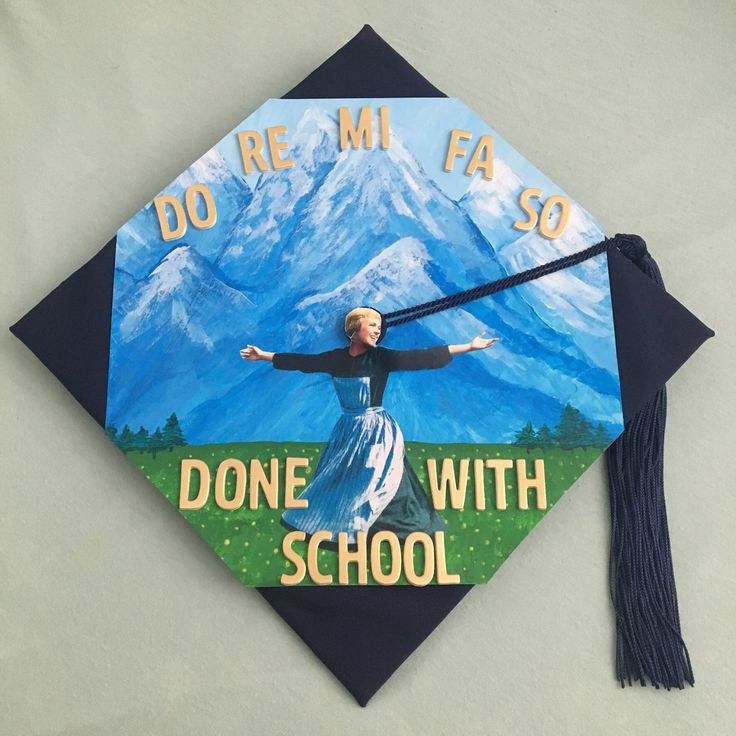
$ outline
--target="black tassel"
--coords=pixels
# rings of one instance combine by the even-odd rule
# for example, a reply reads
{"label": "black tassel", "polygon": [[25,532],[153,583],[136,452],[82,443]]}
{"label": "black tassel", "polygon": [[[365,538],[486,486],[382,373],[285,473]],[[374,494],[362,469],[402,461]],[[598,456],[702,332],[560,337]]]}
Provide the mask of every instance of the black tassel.
{"label": "black tassel", "polygon": [[[616,618],[616,675],[622,686],[638,679],[643,687],[649,681],[654,687],[683,688],[686,682],[695,685],[691,664],[681,632],[665,505],[663,478],[664,433],[666,418],[666,391],[664,387],[626,424],[625,431],[607,450],[611,516],[610,590]],[[656,282],[663,285],[660,271],[641,238],[634,235],[616,235],[616,247]]]}

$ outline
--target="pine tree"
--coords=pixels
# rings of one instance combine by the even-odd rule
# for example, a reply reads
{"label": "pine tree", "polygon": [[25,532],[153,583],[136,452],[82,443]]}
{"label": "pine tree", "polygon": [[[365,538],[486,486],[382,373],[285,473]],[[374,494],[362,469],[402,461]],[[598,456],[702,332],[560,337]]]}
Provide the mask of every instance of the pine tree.
{"label": "pine tree", "polygon": [[141,426],[134,436],[133,445],[133,449],[143,452],[148,449],[150,440],[149,431],[145,427]]}
{"label": "pine tree", "polygon": [[557,441],[563,449],[571,450],[578,446],[582,446],[585,439],[581,430],[581,424],[585,421],[580,411],[568,403],[563,409],[556,430]]}
{"label": "pine tree", "polygon": [[602,423],[599,423],[596,428],[593,434],[592,444],[597,447],[604,448],[608,446],[611,442],[610,438],[607,431]]}
{"label": "pine tree", "polygon": [[187,445],[185,438],[177,417],[175,413],[172,413],[166,421],[163,433],[163,444],[171,451],[174,447],[178,447]]}
{"label": "pine tree", "polygon": [[593,427],[582,415],[578,426],[576,446],[585,447],[592,445],[593,433]]}
{"label": "pine tree", "polygon": [[555,438],[547,424],[543,424],[537,434],[537,446],[543,449],[549,448],[555,444]]}
{"label": "pine tree", "polygon": [[117,444],[117,435],[118,431],[116,427],[112,425],[108,425],[105,430],[106,435],[112,442]]}
{"label": "pine tree", "polygon": [[528,454],[531,447],[537,446],[537,435],[530,420],[516,435],[515,444],[526,448]]}
{"label": "pine tree", "polygon": [[158,426],[151,436],[148,447],[149,451],[153,454],[153,459],[155,459],[157,453],[164,449],[165,445],[164,446],[163,434]]}
{"label": "pine tree", "polygon": [[117,441],[118,447],[126,454],[133,448],[135,436],[128,425],[126,423]]}

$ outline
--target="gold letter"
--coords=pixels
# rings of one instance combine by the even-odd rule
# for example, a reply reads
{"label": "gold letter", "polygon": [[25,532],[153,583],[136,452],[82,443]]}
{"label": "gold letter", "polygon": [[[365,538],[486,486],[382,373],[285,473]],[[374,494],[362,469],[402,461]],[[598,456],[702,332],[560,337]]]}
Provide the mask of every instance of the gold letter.
{"label": "gold letter", "polygon": [[[208,229],[215,225],[217,218],[216,207],[210,191],[206,185],[200,184],[189,186],[185,193],[185,201],[188,215],[193,226],[198,229]],[[204,200],[207,215],[204,219],[200,218],[197,211],[195,197],[198,192]]]}
{"label": "gold letter", "polygon": [[[570,214],[570,208],[569,201],[564,197],[560,195],[553,195],[546,201],[541,214],[539,228],[542,235],[548,239],[553,239],[559,237],[566,227]],[[560,204],[560,218],[557,227],[553,229],[548,228],[548,221],[552,209],[556,204]]]}
{"label": "gold letter", "polygon": [[519,230],[526,231],[532,231],[536,225],[538,220],[537,214],[529,202],[529,198],[534,197],[539,198],[542,194],[542,190],[535,188],[527,188],[521,194],[519,204],[522,209],[529,216],[529,220],[525,222],[518,220],[513,223],[513,227]]}
{"label": "gold letter", "polygon": [[[407,536],[404,545],[404,569],[406,577],[410,584],[418,587],[425,586],[431,581],[434,575],[434,553],[432,540],[430,536],[423,532],[413,532]],[[424,570],[421,576],[416,573],[414,566],[414,557],[413,553],[414,547],[417,543],[421,543],[424,548]]]}
{"label": "gold letter", "polygon": [[507,509],[506,494],[505,471],[513,467],[513,461],[501,459],[495,460],[489,458],[486,462],[486,467],[494,469],[494,477],[496,501],[496,509],[503,510]]}
{"label": "gold letter", "polygon": [[[483,178],[490,181],[493,177],[493,138],[490,134],[482,136],[466,169],[466,174],[471,175],[479,168],[483,170]],[[486,158],[481,158],[483,153],[487,153]]]}
{"label": "gold letter", "polygon": [[333,576],[328,574],[326,575],[320,572],[318,564],[318,549],[321,541],[331,541],[333,536],[331,532],[325,530],[321,530],[315,532],[310,538],[307,557],[309,574],[313,582],[319,585],[330,585],[333,581]]}
{"label": "gold letter", "polygon": [[371,111],[369,106],[363,106],[360,112],[357,129],[354,125],[348,107],[339,107],[340,149],[345,150],[348,146],[348,137],[353,148],[359,148],[363,139],[365,139],[365,148],[372,149],[373,142],[372,135],[372,128]]}
{"label": "gold letter", "polygon": [[[260,171],[264,172],[268,170],[268,165],[262,155],[263,145],[263,137],[256,131],[241,131],[237,135],[240,147],[244,170],[247,175],[254,174],[253,161]],[[249,144],[252,140],[254,146],[251,148]]]}
{"label": "gold letter", "polygon": [[288,151],[288,142],[276,142],[276,135],[287,135],[287,126],[273,126],[266,129],[270,155],[272,160],[272,166],[274,170],[292,168],[295,162],[291,159],[280,159],[280,151]]}
{"label": "gold letter", "polygon": [[282,550],[287,559],[295,565],[296,570],[293,574],[282,573],[280,579],[281,585],[295,585],[299,583],[304,579],[306,572],[306,567],[302,558],[292,550],[292,543],[296,541],[300,542],[306,540],[306,533],[299,531],[293,531],[286,534],[283,540],[282,546]]}
{"label": "gold letter", "polygon": [[[401,547],[398,538],[395,533],[388,531],[379,531],[373,537],[371,543],[371,572],[374,579],[379,585],[394,585],[399,579],[401,571]],[[391,570],[387,573],[383,572],[381,564],[381,552],[380,547],[383,542],[389,542],[391,558]]]}
{"label": "gold letter", "polygon": [[486,506],[485,497],[485,489],[484,464],[482,459],[476,459],[473,461],[474,473],[475,505],[477,510],[485,510]]}
{"label": "gold letter", "polygon": [[[181,237],[185,234],[187,227],[186,215],[183,207],[177,198],[171,195],[161,195],[153,199],[157,214],[162,237],[164,241],[169,241],[177,239]],[[170,205],[173,208],[177,224],[174,230],[170,229],[166,212],[166,205]]]}
{"label": "gold letter", "polygon": [[435,540],[436,563],[437,573],[437,584],[455,584],[460,582],[460,574],[450,574],[447,572],[445,547],[444,538],[444,532],[435,532],[434,536]]}
{"label": "gold letter", "polygon": [[527,492],[529,488],[536,488],[537,509],[546,509],[547,505],[546,500],[546,490],[544,460],[538,459],[534,461],[535,473],[535,477],[527,479],[526,462],[524,459],[516,459],[518,492],[519,496],[519,509],[528,509],[528,505]]}
{"label": "gold letter", "polygon": [[270,461],[270,480],[266,477],[264,469],[260,461],[256,459],[251,460],[250,469],[249,508],[253,510],[258,509],[258,490],[262,487],[267,504],[269,508],[274,509],[278,508],[278,459],[273,457]]}
{"label": "gold letter", "polygon": [[357,550],[353,552],[349,552],[348,547],[348,534],[345,532],[338,532],[338,578],[339,584],[344,585],[349,584],[348,565],[353,563],[358,565],[358,585],[367,585],[367,556],[366,543],[367,535],[365,531],[358,531],[356,534]]}
{"label": "gold letter", "polygon": [[446,172],[453,172],[454,160],[457,157],[464,157],[467,152],[458,145],[461,140],[470,140],[472,136],[471,132],[458,129],[453,129],[451,132],[450,139],[444,169]]}
{"label": "gold letter", "polygon": [[[217,471],[215,483],[215,501],[220,508],[227,510],[233,510],[239,508],[243,505],[245,496],[245,487],[247,474],[245,466],[243,462],[234,458],[229,458],[220,463]],[[228,471],[232,469],[235,471],[236,486],[234,495],[232,500],[228,500],[225,492],[225,488]]]}
{"label": "gold letter", "polygon": [[460,459],[460,479],[458,484],[455,474],[452,458],[444,458],[442,466],[441,481],[438,485],[436,460],[431,458],[427,460],[427,465],[434,508],[441,511],[446,508],[447,485],[450,484],[450,500],[452,509],[463,509],[469,477],[469,459]]}
{"label": "gold letter", "polygon": [[389,116],[388,106],[379,106],[379,113],[381,128],[381,145],[384,150],[389,149],[390,145]]}
{"label": "gold letter", "polygon": [[305,499],[294,499],[294,493],[295,489],[306,485],[306,479],[295,476],[295,470],[300,467],[304,468],[309,466],[309,462],[307,458],[293,457],[287,457],[285,471],[285,497],[284,508],[308,508],[308,501]]}
{"label": "gold letter", "polygon": [[[197,510],[202,508],[205,504],[209,495],[210,477],[209,467],[203,461],[195,459],[183,459],[181,462],[181,476],[180,485],[179,508],[187,510]],[[190,500],[189,497],[191,473],[192,470],[197,470],[199,474],[199,488],[198,493],[195,499]]]}

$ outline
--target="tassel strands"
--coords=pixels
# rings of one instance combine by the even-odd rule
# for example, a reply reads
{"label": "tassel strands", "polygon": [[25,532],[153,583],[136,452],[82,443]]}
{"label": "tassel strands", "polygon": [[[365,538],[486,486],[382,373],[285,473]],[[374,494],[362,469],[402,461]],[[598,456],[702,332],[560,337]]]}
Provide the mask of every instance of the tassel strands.
{"label": "tassel strands", "polygon": [[[663,386],[652,399],[628,422],[622,434],[607,451],[611,514],[610,590],[616,621],[616,675],[622,687],[637,680],[644,686],[649,682],[656,688],[684,688],[685,683],[695,685],[691,663],[681,632],[665,504],[663,479],[664,435],[666,419],[666,390]],[[658,284],[664,285],[658,267],[647,251],[643,239],[632,235],[616,235],[617,248]]]}

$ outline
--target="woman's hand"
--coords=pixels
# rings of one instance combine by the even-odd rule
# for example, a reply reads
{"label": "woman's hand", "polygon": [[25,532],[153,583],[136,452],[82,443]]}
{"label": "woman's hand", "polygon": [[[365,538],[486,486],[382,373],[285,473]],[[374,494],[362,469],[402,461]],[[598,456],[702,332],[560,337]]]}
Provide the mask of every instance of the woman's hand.
{"label": "woman's hand", "polygon": [[264,351],[253,345],[247,345],[246,348],[240,350],[240,356],[245,360],[264,360],[271,361],[273,357],[273,353]]}
{"label": "woman's hand", "polygon": [[500,338],[482,338],[485,333],[481,333],[472,340],[471,342],[459,345],[450,345],[448,346],[450,354],[460,354],[488,348]]}
{"label": "woman's hand", "polygon": [[471,351],[487,349],[489,347],[499,339],[497,338],[485,338],[482,336],[486,333],[481,333],[477,336],[469,343]]}

